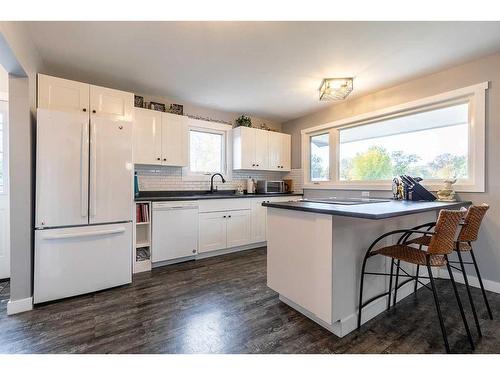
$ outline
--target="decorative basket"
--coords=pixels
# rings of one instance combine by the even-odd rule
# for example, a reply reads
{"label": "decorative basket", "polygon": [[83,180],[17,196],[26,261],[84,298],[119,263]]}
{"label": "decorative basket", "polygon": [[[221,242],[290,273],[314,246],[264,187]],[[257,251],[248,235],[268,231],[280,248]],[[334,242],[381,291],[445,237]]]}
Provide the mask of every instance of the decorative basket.
{"label": "decorative basket", "polygon": [[144,104],[144,98],[141,96],[135,95],[134,98],[134,106],[139,108],[143,108]]}
{"label": "decorative basket", "polygon": [[175,104],[171,104],[168,112],[171,113],[179,115],[183,115],[183,105]]}
{"label": "decorative basket", "polygon": [[165,112],[166,110],[165,104],[161,103],[154,102],[150,102],[150,109],[158,111]]}

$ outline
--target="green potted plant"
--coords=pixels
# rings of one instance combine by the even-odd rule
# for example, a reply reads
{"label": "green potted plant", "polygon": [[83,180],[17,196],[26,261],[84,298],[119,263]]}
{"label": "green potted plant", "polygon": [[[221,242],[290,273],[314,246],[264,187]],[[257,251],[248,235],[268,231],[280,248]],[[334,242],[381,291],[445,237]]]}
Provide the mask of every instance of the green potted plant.
{"label": "green potted plant", "polygon": [[248,127],[252,127],[251,119],[250,117],[245,115],[242,115],[236,119],[235,122],[235,127],[243,126]]}

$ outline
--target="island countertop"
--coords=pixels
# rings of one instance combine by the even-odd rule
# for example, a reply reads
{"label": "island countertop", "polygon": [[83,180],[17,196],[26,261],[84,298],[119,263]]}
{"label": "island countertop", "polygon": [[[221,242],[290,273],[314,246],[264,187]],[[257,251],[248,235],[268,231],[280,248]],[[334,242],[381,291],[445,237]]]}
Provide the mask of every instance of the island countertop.
{"label": "island countertop", "polygon": [[264,202],[263,206],[274,208],[284,209],[324,214],[377,220],[431,211],[437,211],[443,209],[458,209],[462,207],[470,205],[471,201],[443,202],[435,201],[431,202],[427,201],[409,201],[391,200],[386,202],[366,203],[352,205],[348,205],[300,201],[292,202]]}

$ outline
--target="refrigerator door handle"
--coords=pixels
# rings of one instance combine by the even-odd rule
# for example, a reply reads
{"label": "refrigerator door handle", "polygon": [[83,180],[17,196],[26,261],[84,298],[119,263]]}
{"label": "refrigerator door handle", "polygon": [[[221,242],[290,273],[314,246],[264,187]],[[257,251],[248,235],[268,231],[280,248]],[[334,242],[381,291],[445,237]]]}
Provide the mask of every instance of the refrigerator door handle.
{"label": "refrigerator door handle", "polygon": [[97,186],[96,175],[97,177],[96,170],[97,165],[96,144],[96,125],[91,122],[90,132],[91,136],[90,143],[90,151],[91,171],[90,175],[91,183],[91,192],[90,197],[91,195],[90,209],[91,217],[95,217],[97,212]]}
{"label": "refrigerator door handle", "polygon": [[81,166],[80,164],[81,172],[81,187],[80,191],[81,197],[81,216],[85,218],[88,214],[88,176],[88,169],[85,167],[88,166],[88,155],[89,139],[89,135],[88,122],[82,123],[81,130]]}
{"label": "refrigerator door handle", "polygon": [[102,236],[116,234],[125,232],[125,227],[117,227],[119,228],[105,230],[93,231],[89,231],[77,233],[71,233],[53,234],[47,235],[42,238],[45,240],[53,240],[73,238],[90,237]]}

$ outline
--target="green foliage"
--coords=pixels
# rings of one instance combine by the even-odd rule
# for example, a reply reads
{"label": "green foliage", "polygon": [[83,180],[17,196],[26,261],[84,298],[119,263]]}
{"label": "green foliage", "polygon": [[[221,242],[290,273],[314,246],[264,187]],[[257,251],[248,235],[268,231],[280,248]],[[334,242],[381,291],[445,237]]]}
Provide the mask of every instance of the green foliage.
{"label": "green foliage", "polygon": [[392,168],[390,155],[385,148],[377,146],[371,146],[366,152],[357,154],[352,160],[350,169],[348,174],[351,180],[384,180],[392,178]]}
{"label": "green foliage", "polygon": [[245,115],[242,115],[235,120],[235,124],[238,128],[238,126],[252,127],[251,119],[250,117]]}
{"label": "green foliage", "polygon": [[314,180],[324,180],[328,179],[329,171],[328,165],[323,166],[323,161],[321,157],[313,154],[311,157],[311,179]]}
{"label": "green foliage", "polygon": [[391,153],[392,165],[392,176],[398,176],[409,173],[410,167],[412,164],[417,162],[421,158],[414,154],[406,154],[402,151],[395,151]]}
{"label": "green foliage", "polygon": [[389,154],[385,148],[377,146],[373,146],[363,153],[358,153],[355,157],[348,159],[342,159],[340,169],[340,178],[343,180],[387,180],[403,174],[409,174],[415,176],[419,176],[425,179],[438,178],[463,178],[467,177],[467,157],[454,155],[447,153],[438,155],[432,162],[424,165],[415,165],[420,159],[418,155],[412,154],[407,154],[402,151],[396,151]]}
{"label": "green foliage", "polygon": [[435,173],[432,174],[440,178],[454,178],[452,177],[462,178],[467,176],[467,160],[466,156],[461,156],[453,155],[449,153],[445,153],[437,156],[429,165],[430,169]]}

